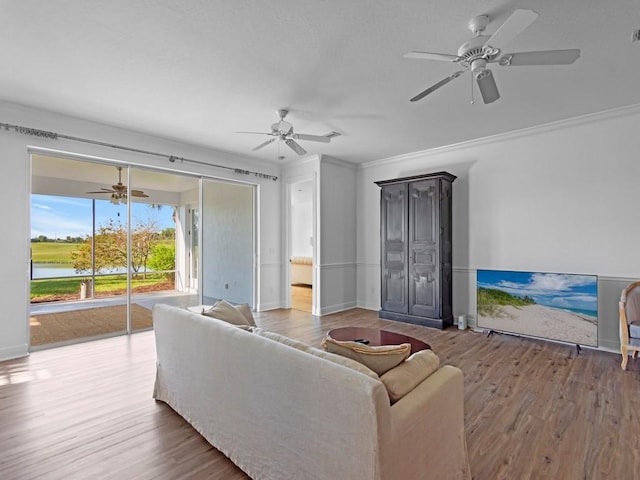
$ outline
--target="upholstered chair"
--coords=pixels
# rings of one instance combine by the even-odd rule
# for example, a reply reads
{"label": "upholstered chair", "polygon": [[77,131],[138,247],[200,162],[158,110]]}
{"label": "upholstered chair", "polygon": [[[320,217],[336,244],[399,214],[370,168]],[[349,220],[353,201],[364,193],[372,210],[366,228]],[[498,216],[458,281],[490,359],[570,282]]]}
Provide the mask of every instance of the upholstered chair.
{"label": "upholstered chair", "polygon": [[620,320],[620,339],[622,359],[621,368],[626,371],[629,351],[633,351],[633,359],[637,358],[638,351],[640,351],[640,281],[631,284],[625,288],[622,292],[619,304]]}

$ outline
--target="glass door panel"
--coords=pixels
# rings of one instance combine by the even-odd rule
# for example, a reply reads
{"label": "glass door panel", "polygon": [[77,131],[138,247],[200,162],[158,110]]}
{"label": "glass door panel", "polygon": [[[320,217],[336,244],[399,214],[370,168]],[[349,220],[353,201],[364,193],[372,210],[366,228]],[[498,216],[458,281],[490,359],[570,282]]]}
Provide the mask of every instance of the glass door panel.
{"label": "glass door panel", "polygon": [[254,187],[211,180],[202,180],[202,208],[200,214],[200,224],[203,249],[201,255],[203,264],[199,274],[202,283],[203,303],[209,304],[218,299],[224,299],[233,303],[247,303],[253,307],[254,237]]}
{"label": "glass door panel", "polygon": [[30,309],[30,346],[32,350],[92,339],[126,332],[126,299],[122,297],[122,277],[126,277],[126,261],[117,252],[118,242],[126,223],[118,225],[118,219],[126,218],[126,209],[108,201],[119,178],[117,167],[87,162],[32,154],[31,225],[32,275]]}
{"label": "glass door panel", "polygon": [[194,305],[198,303],[197,295],[191,289],[189,278],[191,266],[189,260],[192,256],[189,232],[191,228],[187,205],[198,201],[199,178],[137,168],[132,168],[130,175],[131,245],[131,259],[129,267],[131,276],[131,322],[133,332],[152,328],[151,309],[155,303],[163,303],[184,306]]}

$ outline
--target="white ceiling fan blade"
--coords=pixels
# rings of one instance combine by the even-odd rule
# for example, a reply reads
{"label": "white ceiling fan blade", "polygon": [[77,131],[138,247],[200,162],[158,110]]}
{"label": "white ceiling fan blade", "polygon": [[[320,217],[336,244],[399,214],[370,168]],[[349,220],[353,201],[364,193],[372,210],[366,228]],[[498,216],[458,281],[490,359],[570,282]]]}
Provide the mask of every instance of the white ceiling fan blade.
{"label": "white ceiling fan blade", "polygon": [[330,143],[330,138],[325,136],[310,135],[304,134],[292,134],[291,137],[298,140],[313,141],[325,143]]}
{"label": "white ceiling fan blade", "polygon": [[455,62],[459,60],[459,57],[456,55],[426,52],[411,51],[403,55],[404,58],[408,58],[429,60],[444,61],[451,62]]}
{"label": "white ceiling fan blade", "polygon": [[500,66],[517,66],[540,65],[566,65],[574,63],[580,56],[580,49],[567,49],[565,50],[560,50],[538,51],[511,53],[503,55],[498,62]]}
{"label": "white ceiling fan blade", "polygon": [[292,139],[286,139],[285,142],[293,151],[299,155],[303,155],[307,153],[308,152]]}
{"label": "white ceiling fan blade", "polygon": [[500,98],[500,95],[494,78],[492,74],[491,70],[486,69],[476,74],[476,80],[485,104],[491,103]]}
{"label": "white ceiling fan blade", "polygon": [[274,137],[253,148],[252,151],[256,151],[268,145],[276,140],[276,137]]}
{"label": "white ceiling fan blade", "polygon": [[249,134],[266,135],[273,135],[273,133],[259,132],[253,132],[243,131],[235,132],[236,133],[245,134]]}
{"label": "white ceiling fan blade", "polygon": [[509,17],[487,41],[486,44],[496,48],[502,48],[506,45],[530,25],[538,18],[538,14],[532,10],[522,9],[518,9]]}
{"label": "white ceiling fan blade", "polygon": [[458,71],[442,80],[430,87],[420,93],[409,100],[412,102],[418,101],[439,88],[445,85],[465,72],[463,71]]}

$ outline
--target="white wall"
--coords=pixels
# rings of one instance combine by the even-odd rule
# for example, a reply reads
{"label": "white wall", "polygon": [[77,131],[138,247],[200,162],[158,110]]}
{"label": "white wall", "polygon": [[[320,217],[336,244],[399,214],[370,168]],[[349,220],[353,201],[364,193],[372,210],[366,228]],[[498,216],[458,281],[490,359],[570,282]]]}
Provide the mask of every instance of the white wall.
{"label": "white wall", "polygon": [[[254,183],[258,185],[260,212],[258,262],[261,288],[257,293],[257,308],[279,306],[281,301],[281,211],[280,180],[276,181],[239,174],[223,169],[186,163],[171,163],[165,158],[149,156],[61,139],[56,140],[24,135],[3,129],[0,133],[0,177],[4,180],[0,195],[0,203],[5,206],[2,233],[0,237],[0,259],[3,267],[0,273],[0,294],[3,305],[3,313],[0,317],[0,360],[26,355],[28,342],[29,255],[30,222],[29,215],[30,167],[28,148],[41,148],[166,169]],[[271,174],[279,176],[279,167],[254,164],[247,159],[225,153],[90,122],[0,101],[0,122],[18,125],[173,155],[191,159]]]}
{"label": "white wall", "polygon": [[356,206],[356,170],[354,165],[323,155],[320,166],[320,231],[319,260],[321,291],[320,314],[327,314],[355,307],[357,303]]}
{"label": "white wall", "polygon": [[369,163],[359,171],[357,208],[358,228],[358,305],[369,308],[379,308],[380,263],[379,254],[379,189],[373,181],[444,170],[459,176],[453,185],[453,249],[454,315],[467,314],[475,315],[475,269],[490,269],[595,274],[599,276],[599,346],[608,349],[618,349],[617,299],[623,286],[640,276],[640,255],[636,254],[640,237],[640,220],[637,207],[640,203],[640,161],[640,107],[629,107],[616,111],[582,118],[456,146]]}

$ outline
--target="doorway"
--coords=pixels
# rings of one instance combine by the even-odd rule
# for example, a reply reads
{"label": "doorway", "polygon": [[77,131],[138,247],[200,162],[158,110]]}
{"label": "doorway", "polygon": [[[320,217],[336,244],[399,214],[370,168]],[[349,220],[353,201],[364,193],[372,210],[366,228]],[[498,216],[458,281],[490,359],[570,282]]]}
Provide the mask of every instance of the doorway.
{"label": "doorway", "polygon": [[289,243],[290,247],[289,266],[290,290],[291,308],[311,313],[313,309],[314,267],[314,239],[313,180],[307,180],[290,184],[290,203],[289,207],[290,217],[290,238]]}

